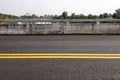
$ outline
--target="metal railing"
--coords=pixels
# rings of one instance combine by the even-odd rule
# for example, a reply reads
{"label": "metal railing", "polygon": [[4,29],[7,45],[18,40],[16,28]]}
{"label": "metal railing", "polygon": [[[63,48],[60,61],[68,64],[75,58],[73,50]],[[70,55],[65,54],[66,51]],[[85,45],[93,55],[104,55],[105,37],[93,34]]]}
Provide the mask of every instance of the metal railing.
{"label": "metal railing", "polygon": [[27,20],[20,20],[22,19],[18,20],[14,19],[15,20],[0,20],[0,34],[81,34],[85,33],[89,34],[102,33],[116,33],[116,34],[120,33],[120,19],[55,19],[57,20],[53,19],[49,20],[45,19],[41,20],[43,19],[34,19],[30,20],[26,19]]}

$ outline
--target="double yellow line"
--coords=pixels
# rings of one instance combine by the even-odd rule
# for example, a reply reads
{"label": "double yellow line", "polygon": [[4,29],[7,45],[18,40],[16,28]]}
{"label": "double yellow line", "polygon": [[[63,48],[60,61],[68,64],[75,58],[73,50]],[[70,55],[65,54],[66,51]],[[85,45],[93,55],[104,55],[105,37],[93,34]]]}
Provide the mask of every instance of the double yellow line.
{"label": "double yellow line", "polygon": [[42,59],[46,58],[44,59],[54,58],[52,59],[59,58],[67,58],[65,59],[69,58],[73,58],[84,59],[120,59],[120,54],[97,54],[99,53],[93,54],[79,53],[75,54],[77,53],[8,53],[10,54],[6,53],[8,54],[4,53],[0,53],[0,59],[5,59],[3,58],[8,59],[14,59],[15,58],[20,59],[27,58],[32,59],[36,58],[40,59],[44,58]]}

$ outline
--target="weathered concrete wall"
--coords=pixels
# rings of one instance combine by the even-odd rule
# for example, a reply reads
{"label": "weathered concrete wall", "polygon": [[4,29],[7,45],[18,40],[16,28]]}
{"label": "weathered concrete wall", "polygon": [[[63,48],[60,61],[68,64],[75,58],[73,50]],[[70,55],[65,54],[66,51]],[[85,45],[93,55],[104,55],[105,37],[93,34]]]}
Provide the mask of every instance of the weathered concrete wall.
{"label": "weathered concrete wall", "polygon": [[89,19],[91,20],[0,20],[0,34],[71,34],[88,33],[89,34],[94,33],[92,34],[97,33],[120,33],[120,22],[119,18],[118,20],[93,20]]}

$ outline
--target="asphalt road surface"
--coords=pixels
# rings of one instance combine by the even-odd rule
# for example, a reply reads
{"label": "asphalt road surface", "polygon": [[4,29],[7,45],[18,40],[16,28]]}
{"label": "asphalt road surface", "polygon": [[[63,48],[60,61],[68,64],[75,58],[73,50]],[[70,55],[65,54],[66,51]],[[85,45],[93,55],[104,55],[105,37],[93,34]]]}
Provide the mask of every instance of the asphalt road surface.
{"label": "asphalt road surface", "polygon": [[120,60],[104,59],[0,59],[0,80],[120,80]]}
{"label": "asphalt road surface", "polygon": [[[120,59],[0,59],[0,80],[120,80]],[[54,35],[48,36],[50,35],[41,36],[37,35],[39,36],[0,36],[0,52],[47,52],[66,52],[73,53],[71,52],[86,53],[120,53],[120,36],[118,35]]]}
{"label": "asphalt road surface", "polygon": [[69,53],[120,53],[120,35],[36,35],[32,36],[28,35],[30,36],[0,36],[0,52],[4,52],[13,53],[17,52],[35,53],[33,52],[38,53]]}

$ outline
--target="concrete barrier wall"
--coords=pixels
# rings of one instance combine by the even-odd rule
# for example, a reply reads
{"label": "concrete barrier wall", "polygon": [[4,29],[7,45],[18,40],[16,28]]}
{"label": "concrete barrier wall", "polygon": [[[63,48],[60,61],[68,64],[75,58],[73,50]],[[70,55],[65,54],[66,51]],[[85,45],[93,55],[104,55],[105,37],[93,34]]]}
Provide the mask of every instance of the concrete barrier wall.
{"label": "concrete barrier wall", "polygon": [[14,19],[11,23],[11,21],[0,20],[0,34],[82,34],[80,33],[85,34],[83,33],[88,34],[89,34],[93,33],[91,34],[104,33],[120,33],[120,20],[111,20],[113,21],[109,20],[38,20],[28,21],[24,20],[20,21],[21,20],[15,21]]}

